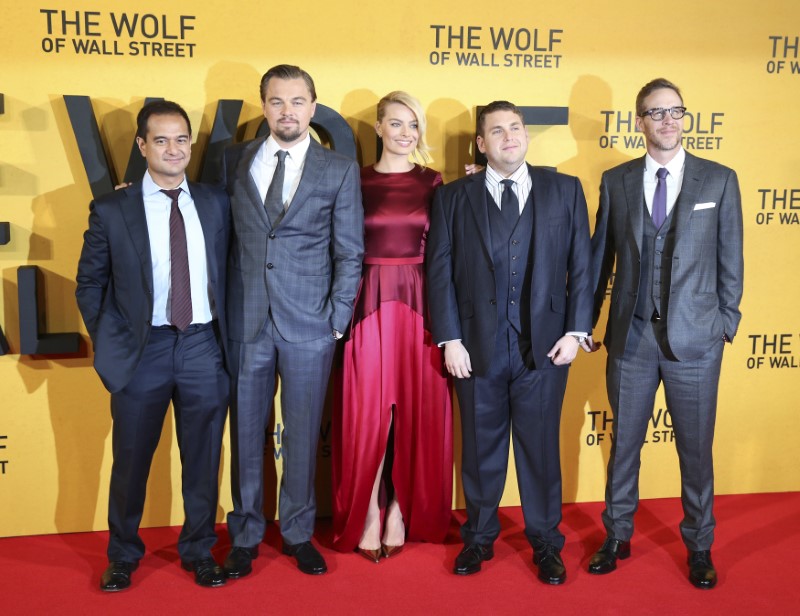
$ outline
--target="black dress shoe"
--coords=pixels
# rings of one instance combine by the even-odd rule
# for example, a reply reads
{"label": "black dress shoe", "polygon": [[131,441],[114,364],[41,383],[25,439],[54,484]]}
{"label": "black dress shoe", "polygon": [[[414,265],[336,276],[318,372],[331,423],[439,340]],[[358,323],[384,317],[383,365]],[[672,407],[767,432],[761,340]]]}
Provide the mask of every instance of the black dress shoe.
{"label": "black dress shoe", "polygon": [[107,592],[117,592],[125,589],[129,587],[131,583],[131,575],[138,567],[138,562],[111,561],[101,577],[100,590]]}
{"label": "black dress shoe", "polygon": [[218,587],[224,585],[226,581],[225,574],[220,566],[215,562],[213,558],[209,558],[200,559],[189,562],[182,561],[182,566],[185,570],[194,572],[195,576],[195,582],[199,585],[205,587]]}
{"label": "black dress shoe", "polygon": [[458,575],[468,575],[476,573],[481,570],[481,563],[492,559],[494,555],[492,544],[485,545],[474,543],[464,547],[455,560],[453,572]]}
{"label": "black dress shoe", "polygon": [[689,568],[689,581],[696,587],[702,589],[711,589],[716,585],[717,579],[717,575],[712,562],[709,550],[702,551],[690,552],[688,560]]}
{"label": "black dress shoe", "polygon": [[566,571],[562,560],[560,556],[560,550],[552,545],[546,544],[534,550],[533,559],[534,564],[538,567],[538,579],[546,584],[557,585],[564,583],[566,576]]}
{"label": "black dress shoe", "polygon": [[297,544],[283,543],[283,553],[295,558],[299,569],[304,573],[311,575],[319,575],[327,572],[327,566],[323,557],[310,541]]}
{"label": "black dress shoe", "polygon": [[252,560],[258,557],[258,546],[250,548],[234,546],[231,549],[223,564],[223,571],[227,578],[239,578],[248,575],[252,570]]}
{"label": "black dress shoe", "polygon": [[592,574],[606,574],[615,570],[617,559],[626,560],[630,555],[630,542],[616,539],[608,537],[598,551],[591,557],[588,567],[588,572]]}

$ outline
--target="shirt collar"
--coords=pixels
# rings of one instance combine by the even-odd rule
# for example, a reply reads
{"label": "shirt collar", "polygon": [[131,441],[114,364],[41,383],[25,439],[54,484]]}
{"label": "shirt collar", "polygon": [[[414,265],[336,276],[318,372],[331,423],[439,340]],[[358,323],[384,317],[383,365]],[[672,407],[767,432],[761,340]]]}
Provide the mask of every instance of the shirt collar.
{"label": "shirt collar", "polygon": [[[158,186],[153,179],[148,170],[146,170],[142,180],[142,188],[143,198],[151,197],[163,189],[159,186]],[[191,195],[188,185],[188,182],[185,175],[180,185],[175,188],[180,188],[189,195]]]}
{"label": "shirt collar", "polygon": [[493,182],[498,184],[505,179],[509,179],[517,183],[523,182],[528,173],[527,163],[523,162],[508,178],[506,178],[493,169],[490,165],[487,164],[486,171],[487,177]]}
{"label": "shirt collar", "polygon": [[305,138],[296,144],[289,148],[282,148],[274,139],[272,135],[269,135],[264,145],[263,153],[265,161],[270,161],[275,157],[275,153],[279,150],[284,149],[289,153],[289,156],[295,164],[299,164],[304,160],[310,144],[310,135],[308,132]]}
{"label": "shirt collar", "polygon": [[679,177],[684,165],[686,155],[685,151],[681,146],[675,155],[667,164],[663,165],[659,164],[648,152],[645,157],[645,173],[649,176],[655,177],[656,171],[663,166],[667,168],[669,175],[675,178]]}

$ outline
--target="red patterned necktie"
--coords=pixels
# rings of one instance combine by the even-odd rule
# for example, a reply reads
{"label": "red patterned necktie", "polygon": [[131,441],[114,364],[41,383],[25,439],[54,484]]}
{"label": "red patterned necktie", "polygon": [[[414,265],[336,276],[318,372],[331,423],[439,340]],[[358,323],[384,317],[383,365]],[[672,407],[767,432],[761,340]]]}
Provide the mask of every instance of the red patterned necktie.
{"label": "red patterned necktie", "polygon": [[178,202],[181,188],[169,190],[164,189],[160,190],[171,198],[171,209],[169,222],[170,232],[170,279],[171,283],[170,298],[170,323],[183,332],[192,322],[192,312],[190,275],[185,227],[183,217],[178,206]]}

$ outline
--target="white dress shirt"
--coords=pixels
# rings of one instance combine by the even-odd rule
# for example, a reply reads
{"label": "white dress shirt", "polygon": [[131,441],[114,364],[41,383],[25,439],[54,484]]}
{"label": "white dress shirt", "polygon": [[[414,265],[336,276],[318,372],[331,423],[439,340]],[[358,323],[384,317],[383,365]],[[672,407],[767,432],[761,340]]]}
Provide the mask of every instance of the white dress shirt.
{"label": "white dress shirt", "polygon": [[[172,199],[161,191],[147,170],[142,181],[142,191],[148,230],[153,273],[153,311],[152,326],[169,325],[171,276],[170,257],[170,230],[169,221]],[[178,206],[183,217],[186,234],[190,276],[193,323],[203,324],[212,321],[214,308],[211,304],[208,286],[207,260],[203,230],[185,177],[180,186],[182,190],[179,197]]]}
{"label": "white dress shirt", "polygon": [[[253,161],[250,171],[252,177],[264,202],[273,176],[278,162],[276,152],[281,149],[271,134],[260,148]],[[299,184],[307,152],[310,145],[310,135],[307,134],[305,139],[286,150],[288,154],[285,160],[284,169],[283,203],[287,206],[290,204]]]}
{"label": "white dress shirt", "polygon": [[676,202],[681,189],[684,171],[685,151],[681,146],[676,154],[665,166],[655,161],[648,152],[645,157],[645,168],[643,180],[644,194],[648,211],[652,215],[653,200],[658,180],[656,174],[657,170],[663,166],[667,168],[668,174],[666,178],[667,191],[666,208],[666,214],[668,217]]}

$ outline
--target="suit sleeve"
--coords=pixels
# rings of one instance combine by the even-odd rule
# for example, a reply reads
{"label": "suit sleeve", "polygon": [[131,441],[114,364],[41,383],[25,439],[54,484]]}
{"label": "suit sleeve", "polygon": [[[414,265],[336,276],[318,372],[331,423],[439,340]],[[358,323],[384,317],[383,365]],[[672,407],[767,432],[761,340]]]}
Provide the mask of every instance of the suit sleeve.
{"label": "suit sleeve", "polygon": [[594,233],[591,240],[592,264],[592,288],[594,296],[592,322],[594,328],[597,324],[605,297],[609,279],[613,269],[615,258],[614,240],[612,236],[612,229],[609,223],[610,200],[608,192],[606,173],[602,175],[600,190],[600,196]]}
{"label": "suit sleeve", "polygon": [[720,312],[722,316],[725,334],[732,341],[737,331],[741,316],[739,306],[743,291],[743,227],[741,197],[737,175],[734,170],[730,169],[719,206],[717,241],[717,292]]}
{"label": "suit sleeve", "polygon": [[100,310],[109,284],[111,267],[108,239],[101,217],[97,210],[96,204],[93,200],[90,206],[89,227],[84,234],[84,242],[78,265],[76,295],[78,306],[91,339],[95,344],[95,337]]}
{"label": "suit sleeve", "polygon": [[445,187],[441,187],[436,190],[431,211],[431,222],[427,245],[426,264],[429,311],[434,342],[438,344],[462,338],[455,289],[453,281],[452,245],[451,230],[445,210]]}
{"label": "suit sleeve", "polygon": [[570,249],[568,269],[568,316],[565,333],[569,331],[580,331],[591,332],[592,318],[592,285],[591,262],[591,249],[588,220],[588,212],[584,194],[580,182],[577,178],[571,178],[574,183],[573,190],[573,206]]}
{"label": "suit sleeve", "polygon": [[332,324],[334,329],[343,333],[349,324],[360,279],[364,249],[364,224],[363,209],[360,185],[360,176],[357,164],[353,160],[347,167],[334,204],[332,220],[332,245],[333,277],[330,297],[333,309]]}

